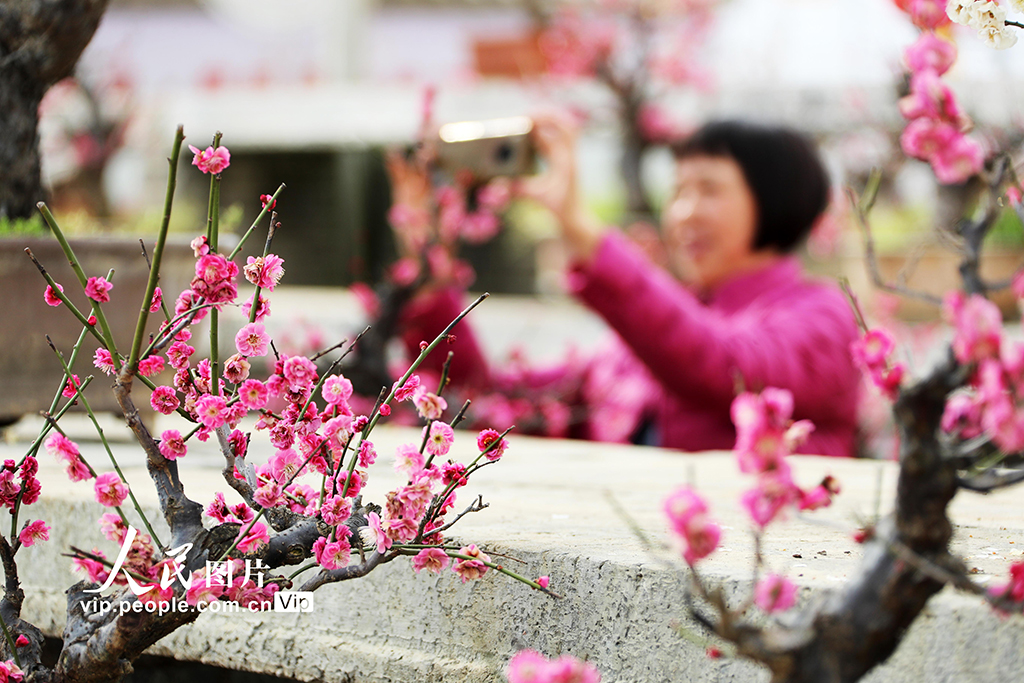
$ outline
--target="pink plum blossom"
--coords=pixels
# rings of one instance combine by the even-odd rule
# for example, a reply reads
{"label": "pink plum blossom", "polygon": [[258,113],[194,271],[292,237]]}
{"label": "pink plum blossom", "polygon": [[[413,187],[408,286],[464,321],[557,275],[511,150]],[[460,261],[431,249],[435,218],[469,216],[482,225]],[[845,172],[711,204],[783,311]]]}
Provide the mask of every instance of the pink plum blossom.
{"label": "pink plum blossom", "polygon": [[193,347],[182,341],[176,341],[168,348],[167,353],[168,361],[172,368],[177,370],[181,370],[189,367],[190,363],[189,358],[196,351]]}
{"label": "pink plum blossom", "polygon": [[269,541],[269,533],[266,526],[261,522],[255,522],[250,531],[242,537],[247,525],[240,528],[238,536],[237,548],[241,552],[247,554],[255,552]]}
{"label": "pink plum blossom", "polygon": [[674,530],[684,543],[683,557],[687,564],[692,565],[711,554],[717,547],[721,537],[721,528],[715,523],[709,520],[707,504],[698,494],[687,486],[676,491],[665,501],[664,509]]}
{"label": "pink plum blossom", "polygon": [[81,386],[81,382],[79,376],[73,374],[67,381],[62,391],[62,396],[66,398],[74,398],[78,392],[78,390]]}
{"label": "pink plum blossom", "polygon": [[85,290],[86,296],[99,303],[110,302],[109,290],[114,286],[103,277],[89,277]]}
{"label": "pink plum blossom", "polygon": [[211,429],[215,429],[225,423],[226,419],[224,414],[226,406],[226,401],[222,396],[216,395],[208,394],[203,396],[196,401],[195,410],[197,417],[202,424]]}
{"label": "pink plum blossom", "polygon": [[757,606],[767,613],[773,613],[787,610],[795,604],[797,590],[795,585],[785,577],[778,575],[770,574],[761,579],[756,587],[754,599]]}
{"label": "pink plum blossom", "polygon": [[238,353],[247,357],[259,357],[264,356],[268,353],[270,339],[266,333],[264,325],[257,323],[250,323],[242,327],[235,336],[235,342]]}
{"label": "pink plum blossom", "polygon": [[165,415],[173,413],[180,405],[180,401],[177,397],[175,390],[171,387],[167,386],[159,386],[154,389],[150,400],[151,406],[155,411]]}
{"label": "pink plum blossom", "polygon": [[375,512],[370,512],[367,516],[367,526],[360,527],[360,535],[363,543],[375,546],[377,553],[383,553],[392,546],[392,539],[387,535],[382,527],[380,517]]}
{"label": "pink plum blossom", "polygon": [[[55,307],[61,305],[62,301],[56,294],[51,286],[47,285],[44,291],[44,301],[50,306]],[[57,282],[57,288],[62,292],[64,291],[64,287]]]}
{"label": "pink plum blossom", "polygon": [[957,49],[953,43],[938,36],[934,32],[926,31],[921,33],[918,40],[904,51],[904,61],[907,67],[913,72],[931,70],[940,75],[944,74],[957,59]]}
{"label": "pink plum blossom", "polygon": [[345,566],[349,563],[351,556],[351,548],[346,534],[344,537],[329,543],[325,537],[320,537],[314,543],[313,548],[315,559],[320,566],[327,570],[337,569]]}
{"label": "pink plum blossom", "polygon": [[129,492],[129,488],[120,478],[116,472],[107,472],[97,476],[94,485],[96,499],[102,505],[109,507],[116,507],[121,505],[127,497]]}
{"label": "pink plum blossom", "polygon": [[350,518],[352,509],[352,504],[350,500],[339,495],[326,496],[320,511],[321,518],[329,525],[336,526],[344,523]]}
{"label": "pink plum blossom", "polygon": [[162,304],[163,300],[163,295],[162,290],[158,285],[154,291],[149,310],[151,312],[155,312],[159,310]]}
{"label": "pink plum blossom", "polygon": [[18,538],[22,545],[26,547],[31,547],[37,541],[45,541],[49,539],[50,527],[46,525],[43,520],[34,520],[25,525],[25,526],[19,534]]}
{"label": "pink plum blossom", "polygon": [[410,478],[423,469],[425,459],[423,455],[415,445],[409,444],[402,444],[396,449],[395,462],[394,467],[396,471],[405,475]]}
{"label": "pink plum blossom", "polygon": [[103,375],[114,375],[114,361],[111,357],[111,352],[103,348],[97,348],[92,357],[92,364],[99,370],[103,371]]}
{"label": "pink plum blossom", "polygon": [[353,387],[351,381],[340,375],[334,375],[327,378],[322,385],[322,395],[324,400],[329,404],[339,406],[344,404],[351,398],[353,391]]}
{"label": "pink plum blossom", "polygon": [[398,401],[404,401],[414,397],[417,389],[420,385],[420,376],[413,374],[405,380],[404,384],[400,384],[401,380],[395,382],[392,389],[394,395],[394,399]]}
{"label": "pink plum blossom", "polygon": [[439,574],[449,565],[450,560],[447,554],[441,548],[425,548],[412,558],[412,563],[414,570],[418,573],[422,570],[426,569],[428,571]]}
{"label": "pink plum blossom", "polygon": [[[426,451],[435,456],[441,456],[446,455],[449,451],[454,438],[454,431],[448,424],[438,421],[430,423],[429,430],[429,435],[426,442]],[[425,434],[428,428],[424,428]]]}
{"label": "pink plum blossom", "polygon": [[239,403],[249,410],[258,410],[264,408],[267,404],[269,400],[269,391],[265,385],[260,381],[255,379],[247,379],[240,385],[238,393]]}
{"label": "pink plum blossom", "polygon": [[491,461],[495,461],[501,458],[508,446],[508,442],[501,437],[500,433],[492,429],[485,429],[478,433],[477,442],[478,448],[484,455],[487,460]]}
{"label": "pink plum blossom", "polygon": [[214,147],[210,146],[203,151],[189,144],[189,149],[193,152],[194,156],[192,163],[195,166],[203,173],[219,174],[230,165],[230,153],[227,147],[223,146]]}
{"label": "pink plum blossom", "polygon": [[160,356],[156,355],[152,355],[139,361],[138,366],[139,374],[145,377],[149,377],[158,374],[163,371],[165,364],[164,359]]}
{"label": "pink plum blossom", "polygon": [[303,356],[291,356],[284,361],[282,374],[291,388],[310,388],[316,381],[318,376],[315,364],[307,358]]}
{"label": "pink plum blossom", "polygon": [[930,159],[933,170],[938,180],[944,184],[960,184],[980,172],[984,164],[985,153],[980,143],[970,138],[961,135],[955,138],[948,144],[940,148]]}
{"label": "pink plum blossom", "polygon": [[248,257],[247,264],[243,269],[245,277],[250,283],[268,291],[273,291],[274,287],[278,284],[284,273],[283,258],[273,254],[268,254],[264,257]]}
{"label": "pink plum blossom", "polygon": [[420,387],[421,390],[414,395],[413,401],[419,415],[423,418],[429,420],[435,420],[439,419],[447,408],[447,404],[446,400],[439,396]]}
{"label": "pink plum blossom", "polygon": [[600,674],[594,665],[566,654],[549,662],[541,653],[530,650],[520,650],[509,662],[506,673],[509,683],[600,683]]}
{"label": "pink plum blossom", "polygon": [[187,446],[179,430],[172,430],[166,430],[162,433],[159,448],[162,455],[168,460],[175,460],[187,454]]}
{"label": "pink plum blossom", "polygon": [[484,553],[475,544],[471,544],[460,548],[459,554],[466,556],[471,559],[457,559],[451,568],[461,579],[464,584],[468,580],[475,580],[481,578],[489,569],[485,563],[490,561],[490,557]]}
{"label": "pink plum blossom", "polygon": [[1002,331],[1002,317],[997,305],[979,295],[965,297],[959,292],[954,292],[946,297],[943,308],[945,317],[954,325],[956,332],[952,347],[957,360],[964,364],[999,356]]}

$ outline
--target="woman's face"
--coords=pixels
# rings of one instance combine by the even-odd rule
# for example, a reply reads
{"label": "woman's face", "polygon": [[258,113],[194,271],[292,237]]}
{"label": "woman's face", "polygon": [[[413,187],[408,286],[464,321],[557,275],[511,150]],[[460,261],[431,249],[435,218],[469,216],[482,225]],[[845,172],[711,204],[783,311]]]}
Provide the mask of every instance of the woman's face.
{"label": "woman's face", "polygon": [[694,156],[683,159],[676,164],[676,192],[663,215],[663,225],[672,267],[685,280],[701,288],[712,288],[751,266],[761,254],[753,250],[758,220],[758,209],[756,200],[744,177],[741,167],[730,157],[708,156]]}

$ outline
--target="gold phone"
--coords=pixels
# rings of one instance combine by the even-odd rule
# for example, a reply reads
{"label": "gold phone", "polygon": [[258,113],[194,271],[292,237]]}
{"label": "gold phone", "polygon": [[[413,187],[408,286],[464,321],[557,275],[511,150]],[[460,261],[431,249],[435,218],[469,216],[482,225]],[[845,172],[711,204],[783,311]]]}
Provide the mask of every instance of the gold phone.
{"label": "gold phone", "polygon": [[533,122],[529,117],[519,116],[497,119],[448,123],[440,127],[437,151],[439,166],[452,173],[468,171],[478,180],[484,181],[501,176],[513,177],[533,173],[535,165],[535,155],[530,133],[533,128]]}

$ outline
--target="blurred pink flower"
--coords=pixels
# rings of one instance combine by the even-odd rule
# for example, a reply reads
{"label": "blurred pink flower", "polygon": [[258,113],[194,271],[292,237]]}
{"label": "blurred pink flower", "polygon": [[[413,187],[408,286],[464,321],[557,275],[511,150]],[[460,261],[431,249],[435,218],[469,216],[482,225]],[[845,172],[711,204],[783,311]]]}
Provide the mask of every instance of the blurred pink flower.
{"label": "blurred pink flower", "polygon": [[797,587],[785,577],[777,575],[766,575],[758,584],[755,590],[755,603],[763,610],[768,613],[772,613],[787,610],[795,604]]}

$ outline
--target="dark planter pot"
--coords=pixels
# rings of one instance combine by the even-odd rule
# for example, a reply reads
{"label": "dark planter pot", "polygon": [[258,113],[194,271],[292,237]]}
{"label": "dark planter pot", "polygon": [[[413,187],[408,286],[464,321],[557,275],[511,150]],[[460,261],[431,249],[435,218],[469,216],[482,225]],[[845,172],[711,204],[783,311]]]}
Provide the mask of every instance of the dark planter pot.
{"label": "dark planter pot", "polygon": [[[3,293],[1,307],[3,323],[0,327],[0,421],[9,422],[23,415],[48,409],[63,375],[60,363],[46,343],[45,334],[49,336],[67,359],[81,331],[80,323],[63,307],[49,307],[44,301],[45,281],[23,250],[28,247],[56,281],[63,285],[70,298],[83,314],[91,308],[56,240],[52,238],[10,238],[0,241],[0,289]],[[131,344],[148,277],[148,268],[136,238],[91,238],[70,242],[87,276],[104,276],[113,267],[111,301],[103,306],[119,350],[126,353]],[[187,242],[167,243],[163,256],[160,284],[170,306],[194,275],[194,257]],[[92,360],[99,343],[91,337],[86,340],[72,371],[83,378],[91,374],[97,376],[85,394],[94,410],[120,412],[110,387],[112,380],[93,367]],[[161,313],[150,314],[148,332],[156,332],[162,319]],[[148,401],[136,401],[139,410],[150,410]],[[149,237],[147,249],[152,256],[153,240]]]}

